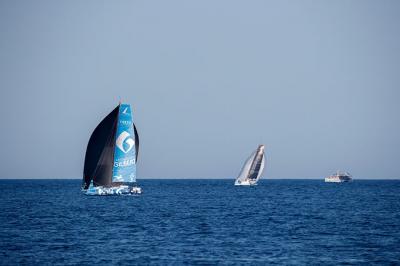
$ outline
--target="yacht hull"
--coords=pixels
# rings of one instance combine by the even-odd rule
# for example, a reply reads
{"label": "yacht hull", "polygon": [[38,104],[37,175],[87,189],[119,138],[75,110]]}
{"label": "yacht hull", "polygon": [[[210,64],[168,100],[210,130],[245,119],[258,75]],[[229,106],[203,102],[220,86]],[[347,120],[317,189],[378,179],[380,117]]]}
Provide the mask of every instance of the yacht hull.
{"label": "yacht hull", "polygon": [[248,180],[241,181],[237,180],[235,182],[235,186],[254,186],[258,184],[256,182],[252,182]]}
{"label": "yacht hull", "polygon": [[141,194],[142,192],[140,187],[132,187],[124,185],[120,186],[114,187],[104,187],[100,186],[96,187],[89,187],[84,193],[85,195],[92,196],[107,196],[112,195],[110,196],[128,195],[132,195]]}
{"label": "yacht hull", "polygon": [[339,183],[346,182],[350,182],[353,180],[349,179],[345,179],[333,178],[325,178],[325,182],[330,183]]}

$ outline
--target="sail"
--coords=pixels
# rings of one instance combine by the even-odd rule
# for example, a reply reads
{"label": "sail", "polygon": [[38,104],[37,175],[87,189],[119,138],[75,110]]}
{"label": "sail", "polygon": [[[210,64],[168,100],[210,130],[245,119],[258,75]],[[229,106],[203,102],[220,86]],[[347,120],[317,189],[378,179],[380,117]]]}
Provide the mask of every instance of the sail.
{"label": "sail", "polygon": [[242,182],[246,180],[247,178],[251,167],[255,156],[256,154],[256,152],[253,152],[246,161],[241,170],[239,175],[236,180],[236,181],[240,181]]}
{"label": "sail", "polygon": [[139,151],[139,135],[136,128],[135,124],[133,123],[134,130],[135,136],[135,145],[136,159],[135,157],[136,161],[137,162]]}
{"label": "sail", "polygon": [[254,159],[249,171],[248,179],[254,181],[258,180],[261,174],[262,173],[261,168],[263,162],[264,156],[263,152],[259,149],[257,150],[257,154]]}
{"label": "sail", "polygon": [[119,110],[119,104],[114,110],[103,119],[93,132],[89,140],[86,151],[83,178],[83,188],[87,190],[92,179],[94,186],[107,186],[111,184],[112,167],[114,146],[115,132]]}
{"label": "sail", "polygon": [[258,182],[258,178],[259,180],[263,172],[265,165],[265,154],[263,153],[261,164],[259,172],[257,179]]}
{"label": "sail", "polygon": [[134,127],[132,114],[130,104],[121,104],[119,111],[115,142],[113,163],[113,167],[112,182],[136,182],[136,162],[138,150],[138,135]]}
{"label": "sail", "polygon": [[246,181],[247,181],[251,184],[255,184],[258,181],[262,174],[265,164],[264,146],[260,145],[255,152],[254,151],[251,155],[246,161],[237,179],[236,178],[236,183],[242,183]]}

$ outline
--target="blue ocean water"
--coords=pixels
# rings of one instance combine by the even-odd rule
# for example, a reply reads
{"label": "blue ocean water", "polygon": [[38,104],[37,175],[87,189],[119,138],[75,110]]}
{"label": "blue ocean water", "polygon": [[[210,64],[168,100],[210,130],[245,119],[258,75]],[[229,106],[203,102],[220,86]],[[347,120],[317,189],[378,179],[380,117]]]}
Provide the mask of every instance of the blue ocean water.
{"label": "blue ocean water", "polygon": [[92,197],[82,195],[80,191],[81,180],[0,180],[0,265],[77,265],[190,264],[303,264],[327,265],[350,264],[400,264],[400,181],[357,181],[341,184],[325,183],[320,180],[262,180],[257,187],[235,187],[232,180],[139,180],[144,193],[140,196]]}

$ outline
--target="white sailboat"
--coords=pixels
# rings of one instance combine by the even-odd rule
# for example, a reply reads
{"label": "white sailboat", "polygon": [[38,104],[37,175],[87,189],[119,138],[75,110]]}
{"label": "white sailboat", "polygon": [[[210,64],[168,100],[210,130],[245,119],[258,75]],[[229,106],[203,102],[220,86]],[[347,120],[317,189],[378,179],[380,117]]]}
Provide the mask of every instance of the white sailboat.
{"label": "white sailboat", "polygon": [[265,166],[265,162],[264,145],[259,145],[256,151],[254,151],[246,161],[240,172],[239,176],[236,178],[235,183],[236,186],[247,186],[256,185],[262,174]]}

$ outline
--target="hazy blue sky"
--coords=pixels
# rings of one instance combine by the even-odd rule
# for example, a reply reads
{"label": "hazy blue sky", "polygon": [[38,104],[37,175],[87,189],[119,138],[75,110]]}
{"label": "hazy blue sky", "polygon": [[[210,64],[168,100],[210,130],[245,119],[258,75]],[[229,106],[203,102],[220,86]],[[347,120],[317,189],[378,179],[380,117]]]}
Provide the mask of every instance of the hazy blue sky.
{"label": "hazy blue sky", "polygon": [[340,169],[348,170],[357,178],[400,178],[400,1],[131,1],[13,1],[1,0],[0,5],[0,119],[1,123],[0,154],[0,178],[81,178],[86,145],[92,131],[102,118],[116,106],[119,99],[133,105],[135,118],[141,139],[138,172],[139,178],[219,178],[236,177],[245,159],[261,143],[265,143],[268,162],[264,178],[318,178]]}

